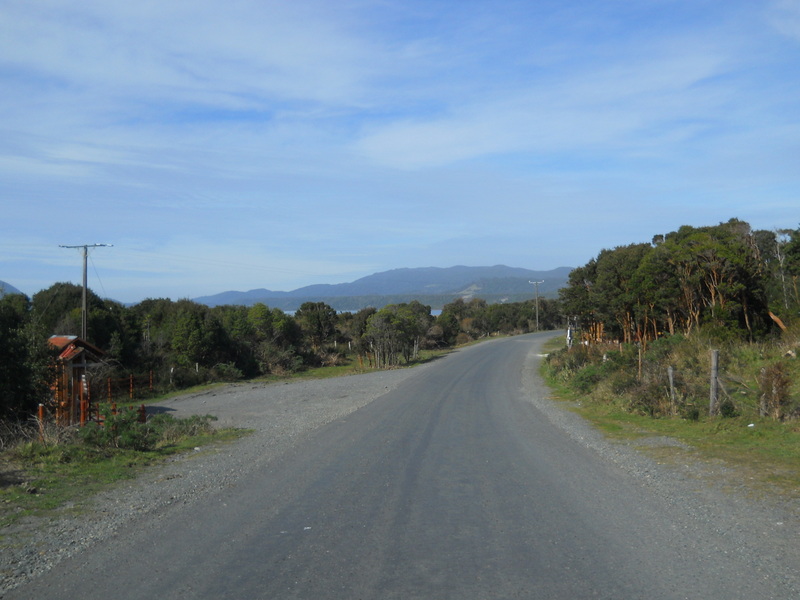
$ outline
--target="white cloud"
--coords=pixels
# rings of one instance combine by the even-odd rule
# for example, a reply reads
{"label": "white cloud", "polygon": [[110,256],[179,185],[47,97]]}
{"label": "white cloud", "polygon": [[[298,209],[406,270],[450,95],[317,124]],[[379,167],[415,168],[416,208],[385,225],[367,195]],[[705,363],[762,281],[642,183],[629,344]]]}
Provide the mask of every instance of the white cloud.
{"label": "white cloud", "polygon": [[[448,114],[430,119],[407,119],[369,127],[356,145],[358,151],[380,163],[405,168],[433,167],[492,154],[526,151],[544,154],[568,150],[591,151],[599,146],[614,151],[675,137],[674,122],[680,120],[714,119],[718,107],[714,92],[710,93],[699,87],[707,80],[723,72],[725,60],[714,51],[683,46],[684,54],[651,55],[590,69],[580,68],[565,73],[556,81],[532,82],[525,88],[493,95],[485,94],[473,103],[470,98],[455,99]],[[671,125],[669,133],[658,131],[665,122]],[[695,124],[689,126],[686,135],[690,135]]]}
{"label": "white cloud", "polygon": [[774,0],[769,7],[768,16],[769,21],[775,29],[784,35],[800,42],[800,0]]}
{"label": "white cloud", "polygon": [[493,255],[521,266],[537,267],[534,250],[561,245],[564,230],[576,236],[571,245],[594,243],[600,205],[609,224],[636,216],[635,234],[623,228],[617,233],[641,242],[670,217],[713,214],[726,221],[731,206],[745,206],[744,197],[756,197],[780,216],[791,213],[785,200],[798,185],[792,158],[797,155],[797,56],[790,51],[798,2],[771,4],[781,35],[763,22],[764,8],[751,3],[613,2],[432,3],[419,0],[238,0],[110,1],[6,0],[0,10],[0,189],[8,230],[23,230],[54,243],[108,240],[115,250],[97,259],[116,261],[113,287],[169,289],[168,295],[201,295],[211,280],[227,287],[288,289],[343,274],[468,257],[457,262],[494,263]]}

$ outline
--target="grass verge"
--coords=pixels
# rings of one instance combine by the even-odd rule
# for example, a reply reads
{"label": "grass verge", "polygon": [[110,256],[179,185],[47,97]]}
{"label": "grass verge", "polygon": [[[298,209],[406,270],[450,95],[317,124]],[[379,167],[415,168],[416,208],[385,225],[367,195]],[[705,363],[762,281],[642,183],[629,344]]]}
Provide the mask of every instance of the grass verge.
{"label": "grass verge", "polygon": [[[800,422],[781,422],[770,419],[745,416],[729,418],[701,416],[696,420],[677,417],[664,417],[656,418],[627,411],[621,402],[593,400],[591,395],[577,392],[548,374],[546,364],[542,362],[542,374],[553,392],[553,399],[567,403],[569,408],[589,421],[610,440],[629,443],[661,462],[671,464],[704,464],[724,467],[715,471],[729,483],[762,497],[766,494],[800,501]],[[546,344],[544,352],[551,352],[563,347],[564,339],[556,338]],[[665,443],[646,443],[663,438]]]}
{"label": "grass verge", "polygon": [[119,440],[109,442],[88,440],[75,429],[46,434],[44,441],[36,439],[22,442],[0,453],[0,527],[5,528],[27,517],[47,517],[57,514],[83,512],[91,496],[121,481],[136,477],[144,468],[161,462],[167,457],[200,447],[233,441],[247,434],[247,430],[225,429],[213,429],[204,418],[190,420],[167,418],[162,414],[161,422],[151,440],[150,448],[138,449],[121,446]]}

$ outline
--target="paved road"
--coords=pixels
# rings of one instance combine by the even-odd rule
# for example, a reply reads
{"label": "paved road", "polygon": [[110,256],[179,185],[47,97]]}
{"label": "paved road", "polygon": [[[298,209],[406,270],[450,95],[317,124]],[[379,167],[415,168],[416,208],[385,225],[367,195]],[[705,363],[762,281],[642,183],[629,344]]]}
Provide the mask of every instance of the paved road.
{"label": "paved road", "polygon": [[565,599],[790,598],[778,582],[766,579],[710,524],[701,522],[555,427],[529,399],[547,393],[534,376],[523,390],[523,371],[534,367],[531,361],[545,335],[532,335],[490,342],[450,355],[363,408],[320,429],[279,458],[203,501],[189,505],[153,526],[136,522],[114,538],[62,563],[44,577],[9,594],[7,598],[66,599],[291,599],[489,599],[514,598]]}

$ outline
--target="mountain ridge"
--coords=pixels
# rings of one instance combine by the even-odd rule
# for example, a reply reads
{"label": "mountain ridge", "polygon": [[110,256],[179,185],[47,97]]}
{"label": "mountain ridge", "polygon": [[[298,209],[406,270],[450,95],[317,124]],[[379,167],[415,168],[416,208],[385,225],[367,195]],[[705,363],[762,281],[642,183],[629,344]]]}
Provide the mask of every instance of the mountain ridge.
{"label": "mountain ridge", "polygon": [[543,271],[497,265],[489,267],[471,267],[459,265],[452,267],[399,268],[372,274],[348,283],[308,285],[291,291],[274,291],[263,288],[246,291],[228,291],[213,295],[194,298],[195,302],[212,306],[231,304],[236,305],[250,305],[260,302],[276,308],[295,310],[305,301],[324,301],[338,310],[356,310],[366,307],[389,304],[416,299],[435,308],[461,297],[467,299],[479,296],[488,302],[517,301],[533,297],[535,291],[530,281],[541,281],[538,290],[540,297],[555,297],[559,289],[565,285],[572,267],[564,267]]}
{"label": "mountain ridge", "polygon": [[0,297],[3,297],[4,295],[19,294],[23,294],[22,292],[10,284],[4,281],[0,280]]}

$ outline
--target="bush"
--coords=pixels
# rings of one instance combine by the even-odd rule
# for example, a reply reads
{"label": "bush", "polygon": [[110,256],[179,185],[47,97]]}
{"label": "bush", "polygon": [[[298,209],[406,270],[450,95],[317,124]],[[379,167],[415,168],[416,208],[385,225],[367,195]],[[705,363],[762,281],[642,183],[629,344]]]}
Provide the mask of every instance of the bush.
{"label": "bush", "polygon": [[145,423],[139,422],[139,415],[136,410],[124,409],[114,413],[108,406],[102,409],[103,423],[92,422],[79,430],[79,436],[84,443],[98,447],[108,447],[129,449],[141,451],[150,450],[154,447],[157,439],[157,433]]}
{"label": "bush", "polygon": [[760,416],[768,416],[777,420],[782,420],[786,415],[790,400],[789,390],[791,382],[788,376],[786,365],[782,362],[778,362],[766,367],[762,368],[759,380],[760,392]]}
{"label": "bush", "polygon": [[570,386],[576,391],[583,394],[589,393],[603,378],[603,368],[599,365],[589,364],[577,371],[570,381]]}
{"label": "bush", "polygon": [[729,399],[725,399],[719,406],[719,413],[721,417],[726,418],[734,418],[740,416],[740,413],[733,401]]}
{"label": "bush", "polygon": [[627,393],[638,385],[636,377],[631,372],[619,371],[610,376],[609,382],[611,391],[616,395],[621,395]]}
{"label": "bush", "polygon": [[697,406],[687,404],[682,406],[680,410],[680,416],[685,419],[696,422],[699,421],[701,412]]}
{"label": "bush", "polygon": [[210,433],[212,430],[211,422],[217,419],[210,415],[194,415],[187,418],[177,419],[167,414],[162,414],[151,417],[148,421],[148,426],[153,430],[157,437],[157,445],[162,446],[176,443],[183,439],[197,436],[203,434]]}
{"label": "bush", "polygon": [[183,439],[211,432],[211,421],[217,419],[210,415],[201,416],[196,415],[183,419],[177,419],[167,414],[154,415],[145,423],[140,422],[138,412],[131,409],[125,409],[114,414],[107,408],[102,411],[104,419],[102,424],[94,422],[88,424],[79,430],[80,439],[86,444],[97,447],[128,449],[140,451],[152,450],[158,447],[174,444]]}
{"label": "bush", "polygon": [[656,418],[670,415],[672,410],[668,395],[663,388],[654,382],[640,384],[631,389],[628,395],[629,399],[629,411],[635,413],[641,414]]}
{"label": "bush", "polygon": [[233,363],[220,363],[211,368],[210,375],[211,379],[222,381],[238,381],[244,378],[241,370],[236,367]]}

